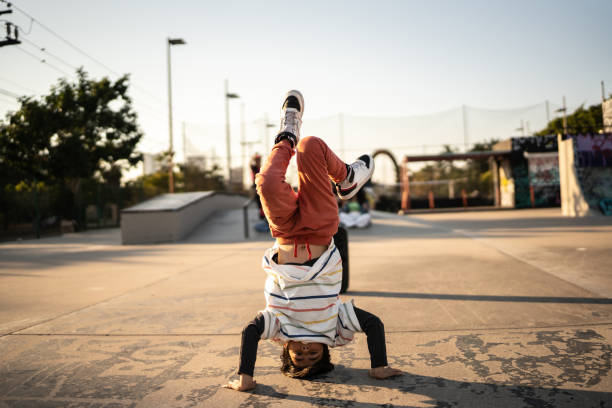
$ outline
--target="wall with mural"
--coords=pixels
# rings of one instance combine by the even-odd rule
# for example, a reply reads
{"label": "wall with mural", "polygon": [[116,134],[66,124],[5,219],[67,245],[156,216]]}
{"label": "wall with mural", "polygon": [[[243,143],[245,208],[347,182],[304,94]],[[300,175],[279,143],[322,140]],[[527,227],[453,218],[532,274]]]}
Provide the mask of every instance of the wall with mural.
{"label": "wall with mural", "polygon": [[575,159],[578,177],[581,185],[584,197],[592,209],[599,211],[601,200],[612,199],[612,133],[605,134],[587,135],[589,134],[571,136],[573,140],[575,149]]}
{"label": "wall with mural", "polygon": [[533,191],[533,197],[535,201],[535,206],[556,206],[560,205],[560,190],[559,167],[558,152],[546,152],[544,153],[525,153],[528,161],[529,184]]}
{"label": "wall with mural", "polygon": [[[514,196],[515,208],[524,208],[533,206],[544,207],[560,205],[560,192],[557,150],[557,135],[546,135],[544,136],[536,136],[511,138],[512,154],[510,159],[514,184]],[[533,190],[533,203],[532,200],[532,188]]]}

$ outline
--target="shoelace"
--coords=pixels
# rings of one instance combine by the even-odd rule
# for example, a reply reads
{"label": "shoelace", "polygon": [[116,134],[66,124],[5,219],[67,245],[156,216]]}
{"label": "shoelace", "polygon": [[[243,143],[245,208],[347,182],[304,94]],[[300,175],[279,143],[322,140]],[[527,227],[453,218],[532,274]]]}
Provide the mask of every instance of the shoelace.
{"label": "shoelace", "polygon": [[297,112],[295,111],[285,111],[285,116],[284,116],[282,125],[283,127],[288,126],[295,127],[299,119],[297,117]]}

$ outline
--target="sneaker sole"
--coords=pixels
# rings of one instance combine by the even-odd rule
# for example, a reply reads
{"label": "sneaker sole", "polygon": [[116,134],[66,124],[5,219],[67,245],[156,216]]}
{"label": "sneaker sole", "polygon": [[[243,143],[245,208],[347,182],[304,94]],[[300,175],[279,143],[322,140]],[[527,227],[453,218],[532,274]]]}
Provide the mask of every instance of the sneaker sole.
{"label": "sneaker sole", "polygon": [[[368,155],[370,159],[371,166],[369,176],[358,183],[345,190],[339,188],[339,195],[342,200],[346,200],[351,198],[356,195],[359,190],[366,184],[368,180],[370,180],[373,174],[375,166],[375,163],[372,156]],[[341,192],[348,191],[348,193],[344,194]]]}
{"label": "sneaker sole", "polygon": [[284,102],[289,96],[293,96],[297,98],[301,106],[301,111],[300,120],[304,112],[305,107],[304,100],[303,96],[300,91],[295,90],[292,90],[288,91],[283,100],[283,104],[281,107],[281,113],[282,111],[282,106],[284,106]]}

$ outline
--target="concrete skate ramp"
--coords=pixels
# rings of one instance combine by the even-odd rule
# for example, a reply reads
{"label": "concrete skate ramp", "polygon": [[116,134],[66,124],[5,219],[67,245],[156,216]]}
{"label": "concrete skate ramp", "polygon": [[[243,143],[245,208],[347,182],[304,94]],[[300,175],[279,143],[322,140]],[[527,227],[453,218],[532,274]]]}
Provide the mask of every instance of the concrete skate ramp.
{"label": "concrete skate ramp", "polygon": [[121,210],[121,235],[123,244],[139,244],[178,241],[184,239],[203,222],[215,213],[221,210],[237,209],[242,207],[248,198],[240,194],[224,193],[212,191],[164,194],[134,206]]}

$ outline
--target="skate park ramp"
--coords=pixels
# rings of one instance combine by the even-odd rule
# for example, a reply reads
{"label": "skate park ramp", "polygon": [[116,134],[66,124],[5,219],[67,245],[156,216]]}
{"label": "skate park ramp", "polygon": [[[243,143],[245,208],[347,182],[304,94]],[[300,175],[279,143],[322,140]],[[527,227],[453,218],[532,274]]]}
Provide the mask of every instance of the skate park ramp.
{"label": "skate park ramp", "polygon": [[247,199],[244,195],[230,193],[210,191],[167,194],[158,196],[131,207],[122,210],[121,230],[122,244],[141,244],[180,241],[192,233],[197,226],[221,210],[228,209],[242,208]]}
{"label": "skate park ramp", "polygon": [[[219,210],[193,230],[182,242],[194,244],[203,243],[233,243],[247,241],[257,241],[261,242],[268,241],[272,244],[273,240],[269,232],[257,232],[254,225],[260,221],[259,216],[259,211],[254,202],[249,202],[248,206],[239,208]],[[245,210],[246,212],[246,222],[248,230],[248,238],[245,234]]]}

